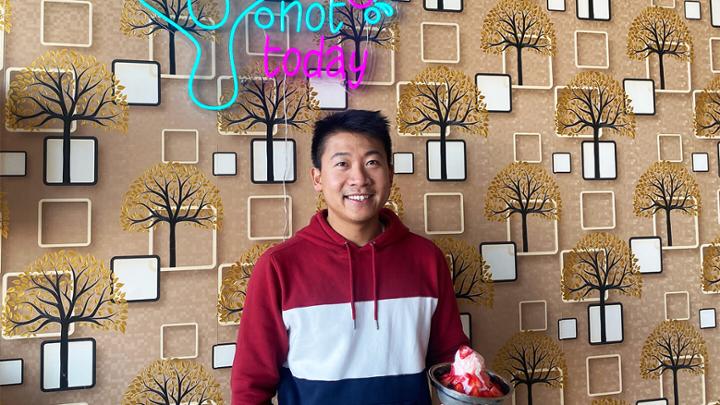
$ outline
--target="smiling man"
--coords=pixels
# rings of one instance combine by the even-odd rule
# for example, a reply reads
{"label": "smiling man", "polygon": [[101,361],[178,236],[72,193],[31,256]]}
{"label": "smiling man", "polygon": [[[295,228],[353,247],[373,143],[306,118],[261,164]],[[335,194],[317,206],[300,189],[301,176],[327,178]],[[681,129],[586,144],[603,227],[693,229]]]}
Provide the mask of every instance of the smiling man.
{"label": "smiling man", "polygon": [[311,173],[315,191],[322,192],[328,208],[315,214],[308,225],[287,241],[268,250],[257,262],[249,283],[239,331],[231,381],[233,405],[267,405],[276,393],[279,405],[381,405],[427,405],[431,404],[425,370],[435,363],[451,361],[458,347],[469,343],[462,329],[449,271],[443,254],[431,241],[412,233],[391,210],[384,208],[392,184],[391,143],[387,119],[378,112],[350,110],[325,117],[316,123],[311,150],[313,166]]}

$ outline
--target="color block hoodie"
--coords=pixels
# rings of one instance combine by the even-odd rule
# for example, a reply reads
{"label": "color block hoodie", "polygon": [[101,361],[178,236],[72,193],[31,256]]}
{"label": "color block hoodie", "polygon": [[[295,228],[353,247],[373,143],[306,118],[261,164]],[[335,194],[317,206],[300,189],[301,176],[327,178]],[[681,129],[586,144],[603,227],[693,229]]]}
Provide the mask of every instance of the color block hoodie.
{"label": "color block hoodie", "polygon": [[364,246],[359,247],[336,232],[328,223],[326,210],[315,214],[309,224],[289,240],[268,250],[257,262],[250,280],[239,330],[231,380],[233,405],[267,405],[277,391],[279,405],[427,405],[431,403],[425,368],[440,362],[451,361],[458,346],[469,343],[462,329],[450,274],[443,254],[431,241],[410,232],[391,210],[384,208],[379,213],[386,230]]}

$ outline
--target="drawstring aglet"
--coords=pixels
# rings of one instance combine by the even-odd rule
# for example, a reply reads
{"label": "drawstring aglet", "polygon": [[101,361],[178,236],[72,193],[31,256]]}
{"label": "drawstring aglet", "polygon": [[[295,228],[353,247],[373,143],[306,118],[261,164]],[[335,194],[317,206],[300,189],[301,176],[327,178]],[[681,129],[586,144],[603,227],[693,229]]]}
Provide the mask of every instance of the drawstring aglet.
{"label": "drawstring aglet", "polygon": [[353,329],[356,330],[356,321],[353,317]]}
{"label": "drawstring aglet", "polygon": [[376,324],[376,330],[379,330],[379,323],[377,319],[375,320]]}

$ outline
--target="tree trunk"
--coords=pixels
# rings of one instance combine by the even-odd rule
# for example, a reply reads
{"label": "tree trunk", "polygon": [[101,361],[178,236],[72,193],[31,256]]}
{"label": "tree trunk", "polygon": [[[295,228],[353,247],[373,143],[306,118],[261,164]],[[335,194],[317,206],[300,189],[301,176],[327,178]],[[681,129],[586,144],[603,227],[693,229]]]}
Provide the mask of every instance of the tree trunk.
{"label": "tree trunk", "polygon": [[267,176],[266,178],[267,182],[274,182],[274,162],[273,133],[273,126],[271,122],[266,125],[266,160]]}
{"label": "tree trunk", "polygon": [[594,145],[593,149],[594,161],[594,172],[593,179],[600,179],[600,161],[599,138],[599,128],[593,128],[593,141]]}
{"label": "tree trunk", "polygon": [[69,325],[64,322],[61,323],[60,344],[60,389],[68,389],[68,374],[69,352]]}
{"label": "tree trunk", "polygon": [[440,127],[440,156],[441,176],[441,180],[448,180],[447,173],[447,169],[446,164],[447,166],[446,151],[446,127],[442,125]]}
{"label": "tree trunk", "polygon": [[522,48],[518,46],[519,47],[516,47],[517,60],[518,80],[518,85],[523,85],[523,78],[522,57]]}
{"label": "tree trunk", "polygon": [[661,89],[665,89],[665,78],[664,65],[663,54],[658,54],[659,62],[660,87]]}
{"label": "tree trunk", "polygon": [[[176,267],[176,223],[172,222],[169,222],[170,231],[169,240],[169,253],[170,267]],[[181,207],[177,207],[178,211]]]}
{"label": "tree trunk", "polygon": [[173,75],[176,74],[176,70],[175,47],[175,31],[171,30],[169,32],[169,70],[170,70],[169,74]]}
{"label": "tree trunk", "polygon": [[533,403],[532,389],[532,385],[533,384],[529,383],[527,385],[527,403],[528,405],[532,405]]}
{"label": "tree trunk", "polygon": [[606,324],[605,303],[605,290],[601,289],[600,292],[600,300],[599,309],[600,311],[601,343],[606,343],[607,339],[606,334],[606,327],[605,322]]}
{"label": "tree trunk", "polygon": [[679,405],[679,393],[677,375],[677,369],[672,369],[673,373],[674,403],[675,405]]}
{"label": "tree trunk", "polygon": [[63,128],[63,161],[62,184],[71,184],[71,179],[70,175],[71,173],[71,137],[70,133],[72,121],[65,118]]}
{"label": "tree trunk", "polygon": [[527,232],[528,234],[527,225],[527,214],[525,213],[521,213],[522,223],[523,243],[523,252],[528,252],[528,237]]}
{"label": "tree trunk", "polygon": [[666,209],[666,229],[668,244],[668,246],[672,246],[672,237],[671,216],[671,211],[670,209]]}
{"label": "tree trunk", "polygon": [[[357,68],[360,66],[361,62],[360,49],[360,45],[361,41],[356,39],[354,42],[355,46],[355,53],[354,58],[355,68]],[[355,75],[355,80],[358,81],[359,79],[360,73],[359,69],[357,69]]]}
{"label": "tree trunk", "polygon": [[589,19],[594,19],[594,2],[593,0],[589,0],[588,2],[589,14]]}

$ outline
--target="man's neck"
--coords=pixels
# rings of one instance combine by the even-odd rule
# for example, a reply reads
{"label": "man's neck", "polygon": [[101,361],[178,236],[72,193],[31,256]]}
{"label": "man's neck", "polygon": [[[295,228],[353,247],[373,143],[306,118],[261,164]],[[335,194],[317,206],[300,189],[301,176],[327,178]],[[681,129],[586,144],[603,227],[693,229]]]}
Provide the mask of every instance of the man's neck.
{"label": "man's neck", "polygon": [[328,224],[338,233],[348,240],[361,247],[368,243],[382,233],[384,229],[384,226],[380,220],[378,215],[372,220],[364,224],[350,224],[339,221],[328,211],[327,220]]}

